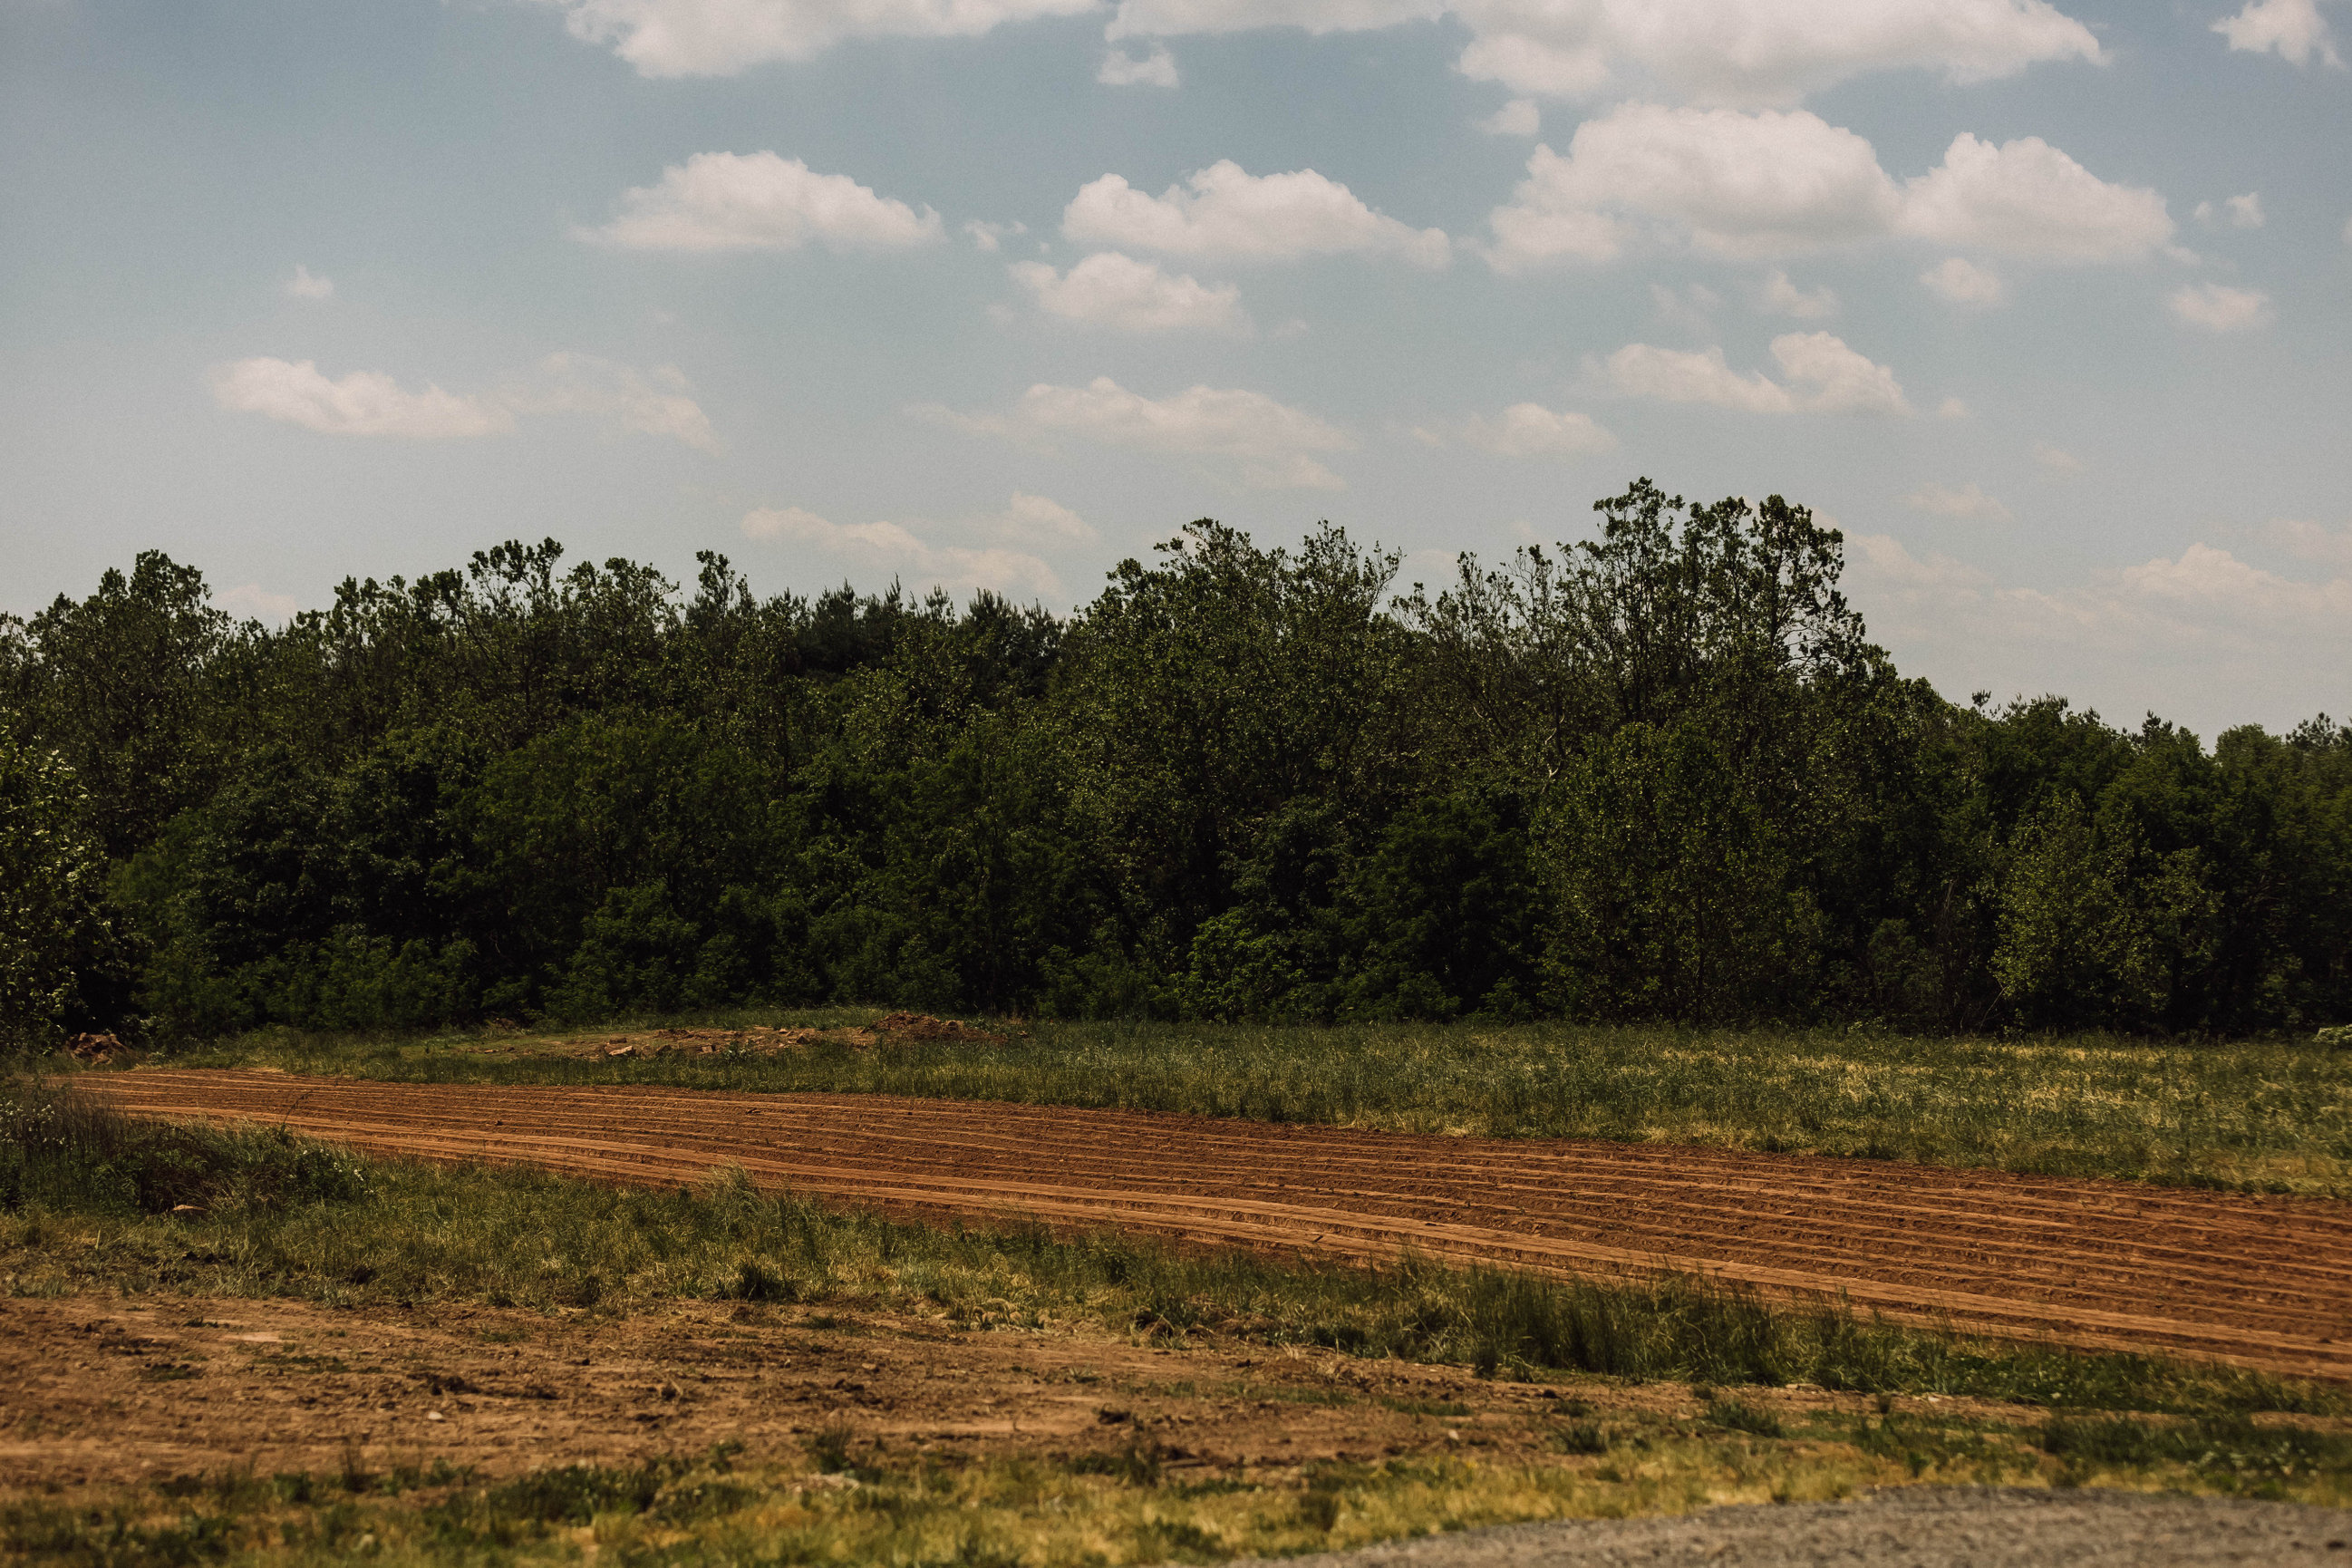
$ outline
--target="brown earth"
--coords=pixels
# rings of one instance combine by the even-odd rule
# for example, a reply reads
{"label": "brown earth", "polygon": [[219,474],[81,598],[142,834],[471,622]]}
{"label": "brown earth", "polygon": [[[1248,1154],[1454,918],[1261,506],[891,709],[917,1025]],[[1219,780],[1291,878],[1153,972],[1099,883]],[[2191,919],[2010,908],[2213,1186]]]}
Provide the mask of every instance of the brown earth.
{"label": "brown earth", "polygon": [[[80,1297],[12,1301],[0,1347],[0,1491],[102,1489],[238,1466],[260,1475],[446,1462],[490,1477],[571,1463],[624,1463],[740,1441],[757,1458],[800,1447],[811,1432],[846,1424],[857,1443],[967,1455],[1110,1452],[1145,1442],[1171,1467],[1282,1471],[1318,1461],[1467,1450],[1525,1456],[1548,1443],[1540,1416],[1565,1408],[1555,1389],[1477,1380],[1460,1370],[1233,1346],[1173,1352],[1097,1332],[962,1331],[936,1321],[877,1313],[839,1317],[764,1306],[687,1303],[618,1319],[490,1310],[331,1309],[293,1302],[176,1298],[165,1302]],[[1687,1418],[1699,1405],[1685,1388],[1591,1389],[1590,1414]],[[1783,1389],[1752,1398],[1794,1418],[1814,1409],[1863,1412],[1862,1397]],[[1976,1415],[1969,1402],[1903,1400],[1903,1407]]]}
{"label": "brown earth", "polygon": [[1383,1260],[1409,1248],[1428,1256],[1595,1277],[1678,1269],[1776,1292],[1843,1295],[1861,1309],[2095,1348],[2154,1350],[2302,1375],[2352,1379],[2352,1205],[1894,1163],[1588,1142],[1446,1138],[1147,1114],[862,1095],[755,1094],[644,1087],[561,1088],[419,1085],[299,1078],[267,1071],[141,1071],[82,1076],[82,1088],[140,1115],[266,1122],[374,1152],[449,1161],[520,1162],[606,1181],[663,1184],[701,1181],[714,1165],[738,1163],[754,1182],[889,1212],[931,1216],[1019,1216],[1069,1229],[1112,1228],[1201,1243]]}

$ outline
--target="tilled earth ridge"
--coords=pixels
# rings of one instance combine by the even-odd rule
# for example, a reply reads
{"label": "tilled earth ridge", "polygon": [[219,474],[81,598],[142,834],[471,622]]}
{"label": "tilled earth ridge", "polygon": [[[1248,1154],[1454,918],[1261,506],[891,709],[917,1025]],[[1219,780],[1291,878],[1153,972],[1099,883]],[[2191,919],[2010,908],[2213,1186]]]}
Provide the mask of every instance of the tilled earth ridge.
{"label": "tilled earth ridge", "polygon": [[[1281,1560],[1285,1568],[1633,1568],[1637,1565],[1704,1563],[1718,1568],[1819,1568],[1833,1564],[1868,1564],[1874,1568],[2200,1568],[2225,1564],[2342,1563],[2352,1559],[2352,1511],[2233,1499],[2149,1496],[2097,1490],[1914,1488],[1884,1492],[1849,1503],[1721,1506],[1678,1517],[1517,1525]],[[1273,1568],[1253,1560],[1228,1568]]]}
{"label": "tilled earth ridge", "polygon": [[1843,1295],[1861,1309],[2093,1347],[2160,1350],[2300,1375],[2352,1376],[2352,1205],[1860,1161],[1590,1142],[1450,1138],[1141,1113],[864,1095],[756,1094],[635,1086],[570,1088],[421,1085],[305,1078],[268,1071],[145,1070],[80,1077],[81,1088],[140,1115],[263,1122],[374,1152],[446,1161],[518,1162],[602,1180],[661,1185],[702,1180],[714,1166],[739,1163],[752,1181],[893,1213],[971,1217],[1017,1215],[1065,1228],[1111,1228],[1204,1243],[1384,1260],[1402,1252],[1591,1276],[1676,1269],[1782,1292]]}

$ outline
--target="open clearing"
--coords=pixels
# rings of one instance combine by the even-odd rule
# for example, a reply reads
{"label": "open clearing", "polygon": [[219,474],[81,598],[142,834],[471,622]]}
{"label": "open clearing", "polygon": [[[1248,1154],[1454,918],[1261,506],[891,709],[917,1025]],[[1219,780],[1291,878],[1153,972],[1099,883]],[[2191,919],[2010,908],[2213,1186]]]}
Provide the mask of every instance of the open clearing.
{"label": "open clearing", "polygon": [[2296,1375],[2352,1377],[2352,1205],[1855,1161],[1594,1142],[1444,1138],[1148,1114],[852,1095],[743,1094],[642,1087],[567,1089],[378,1083],[226,1070],[142,1070],[80,1076],[82,1089],[137,1115],[266,1123],[377,1152],[438,1160],[522,1163],[606,1181],[664,1185],[701,1181],[715,1165],[739,1164],[754,1183],[913,1216],[1034,1219],[1062,1229],[1118,1228],[1201,1243],[1384,1261],[1407,1249],[1450,1259],[1590,1275],[1677,1269],[1777,1292],[1843,1294],[1861,1309],[2098,1348],[2167,1352]]}

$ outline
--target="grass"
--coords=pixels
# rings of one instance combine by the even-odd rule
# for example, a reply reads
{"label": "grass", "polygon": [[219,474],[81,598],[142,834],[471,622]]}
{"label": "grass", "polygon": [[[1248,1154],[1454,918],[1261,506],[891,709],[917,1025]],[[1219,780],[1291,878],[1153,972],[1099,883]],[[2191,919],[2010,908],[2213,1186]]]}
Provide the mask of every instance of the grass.
{"label": "grass", "polygon": [[[1571,1371],[1628,1379],[1976,1395],[2058,1407],[2210,1415],[2345,1409],[2346,1397],[2332,1388],[2158,1358],[1967,1339],[1864,1319],[1835,1301],[1788,1305],[1684,1279],[1604,1285],[1411,1260],[1381,1272],[1172,1247],[1106,1233],[1066,1241],[1034,1227],[931,1229],[756,1191],[738,1172],[718,1172],[702,1191],[615,1189],[527,1170],[436,1167],[332,1154],[276,1134],[241,1135],[131,1121],[22,1080],[0,1089],[0,1163],[14,1195],[0,1209],[0,1291],[19,1297],[89,1293],[293,1298],[328,1304],[465,1302],[541,1310],[618,1312],[679,1298],[858,1303],[931,1315],[967,1330],[1081,1324],[1181,1343],[1201,1335],[1470,1365],[1486,1374],[1522,1378]],[[190,1192],[205,1199],[201,1214],[155,1212]],[[134,1173],[167,1158],[173,1182],[143,1184]]]}
{"label": "grass", "polygon": [[0,1505],[0,1554],[38,1563],[163,1568],[225,1560],[289,1568],[366,1555],[394,1563],[572,1563],[586,1556],[634,1564],[888,1563],[909,1568],[1057,1568],[1296,1553],[1507,1521],[1680,1512],[1715,1502],[1829,1500],[1886,1483],[2126,1485],[2342,1503],[2352,1478],[2344,1436],[2252,1429],[2242,1423],[2050,1420],[2037,1429],[1987,1419],[1817,1419],[1801,1433],[1726,1430],[1711,1415],[1701,1424],[1643,1415],[1611,1425],[1557,1421],[1556,1457],[1538,1462],[1448,1458],[1315,1463],[1291,1471],[1186,1465],[1141,1438],[1113,1453],[973,1458],[893,1449],[843,1425],[816,1434],[804,1455],[749,1461],[736,1445],[622,1467],[568,1465],[492,1483],[445,1469],[260,1477],[235,1470],[169,1478],[142,1491],[70,1504],[33,1499]]}
{"label": "grass", "polygon": [[[2352,1053],[2305,1042],[2166,1043],[2103,1037],[2012,1039],[1916,1037],[1858,1029],[1684,1032],[1659,1028],[1369,1025],[1335,1027],[1032,1023],[1001,1047],[909,1042],[608,1059],[556,1052],[565,1037],[466,1034],[377,1040],[267,1032],[212,1043],[174,1058],[189,1066],[264,1065],[404,1081],[658,1084],[761,1091],[824,1090],[1169,1111],[1433,1133],[1675,1142],[2338,1197],[2352,1196]],[[837,1026],[871,1021],[871,1011],[738,1014],[697,1022]],[[605,1038],[611,1026],[571,1037]]]}

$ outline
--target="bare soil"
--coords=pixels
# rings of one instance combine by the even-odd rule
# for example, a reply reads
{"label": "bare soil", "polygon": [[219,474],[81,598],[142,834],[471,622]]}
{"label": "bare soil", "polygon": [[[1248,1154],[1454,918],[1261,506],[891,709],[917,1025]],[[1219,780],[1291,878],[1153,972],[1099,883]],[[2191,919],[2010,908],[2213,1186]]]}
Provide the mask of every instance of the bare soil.
{"label": "bare soil", "polygon": [[[754,1456],[802,1448],[809,1434],[837,1424],[894,1453],[943,1448],[964,1455],[1113,1452],[1146,1441],[1172,1469],[1250,1468],[1269,1482],[1308,1463],[1443,1452],[1524,1457],[1541,1451],[1557,1390],[1481,1380],[1455,1369],[1234,1346],[1169,1351],[1097,1332],[958,1330],[931,1319],[699,1302],[619,1318],[490,1310],[332,1309],[280,1301],[78,1298],[12,1300],[0,1350],[0,1489],[59,1490],[116,1487],[237,1466],[261,1475],[447,1461],[490,1478],[572,1463],[623,1464],[739,1441]],[[1700,1408],[1686,1388],[1580,1388],[1594,1414],[1689,1418]],[[1859,1414],[1864,1400],[1815,1390],[1774,1390],[1750,1398],[1795,1420],[1816,1409]],[[1905,1400],[1905,1407],[1972,1414],[1971,1402]]]}
{"label": "bare soil", "polygon": [[1384,1261],[1402,1252],[1586,1276],[1681,1270],[1779,1292],[1843,1296],[1864,1310],[2096,1348],[2164,1351],[2299,1375],[2352,1379],[2352,1205],[1895,1163],[1593,1142],[1447,1138],[1184,1117],[866,1095],[752,1094],[632,1086],[571,1088],[413,1085],[296,1077],[272,1071],[144,1070],[82,1076],[81,1088],[138,1115],[268,1123],[373,1152],[445,1161],[519,1162],[605,1181],[655,1184],[699,1182],[718,1164],[739,1164],[754,1182],[887,1212],[929,1216],[1018,1216],[1068,1229],[1111,1228],[1201,1243]]}

